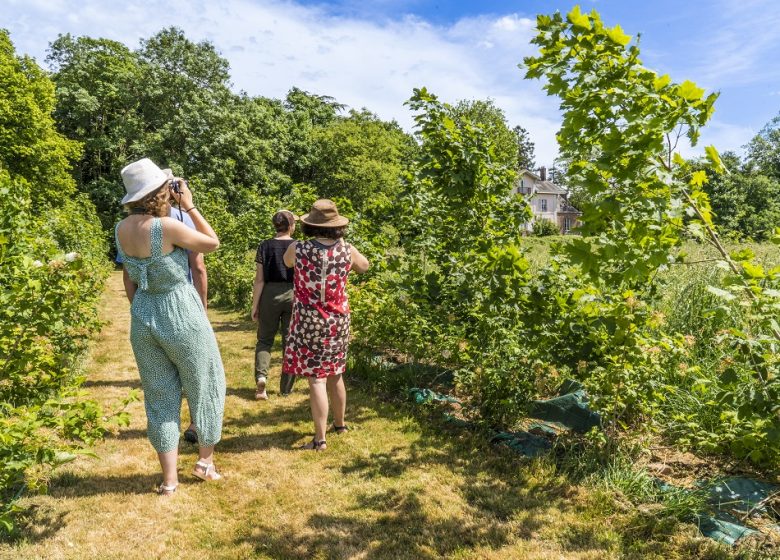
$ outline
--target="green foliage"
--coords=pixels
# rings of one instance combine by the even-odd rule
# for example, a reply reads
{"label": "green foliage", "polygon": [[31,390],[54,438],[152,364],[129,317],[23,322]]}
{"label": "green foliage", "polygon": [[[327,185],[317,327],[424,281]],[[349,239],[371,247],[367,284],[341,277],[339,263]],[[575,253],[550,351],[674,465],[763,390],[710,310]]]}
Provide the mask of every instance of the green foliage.
{"label": "green foliage", "polygon": [[104,260],[106,245],[93,205],[82,196],[77,196],[67,160],[79,153],[79,144],[64,139],[55,131],[51,113],[54,106],[54,87],[42,70],[29,59],[16,57],[6,32],[0,32],[0,208],[0,334],[0,524],[0,532],[11,532],[17,500],[25,490],[45,490],[50,470],[84,452],[103,433],[104,413],[78,389],[83,379],[78,374],[78,361],[92,333],[99,327],[96,305],[108,270]]}
{"label": "green foliage", "polygon": [[[667,277],[664,270],[686,260],[679,247],[689,235],[721,248],[706,193],[707,171],[690,167],[676,151],[676,139],[685,134],[694,143],[711,114],[716,95],[707,95],[691,81],[676,83],[643,67],[638,49],[619,27],[606,28],[596,13],[584,14],[575,8],[568,16],[540,16],[535,40],[542,55],[525,59],[528,78],[545,78],[548,93],[560,97],[565,119],[558,136],[569,182],[584,195],[583,235],[553,246],[553,261],[531,274],[518,235],[526,210],[508,195],[513,176],[493,144],[464,110],[456,111],[422,89],[408,102],[415,112],[422,149],[408,182],[407,212],[399,219],[400,248],[389,255],[387,268],[360,289],[355,300],[358,345],[455,370],[458,389],[467,399],[467,408],[488,424],[512,425],[534,394],[549,392],[564,375],[580,377],[610,427],[664,427],[683,443],[765,464],[777,464],[775,440],[779,433],[774,403],[778,402],[776,348],[780,335],[772,310],[777,310],[777,269],[763,267],[748,251],[719,255],[725,273],[711,279],[718,285],[698,287],[703,304],[684,320],[667,322],[658,307]],[[721,362],[714,374],[691,361],[702,352],[696,337],[713,337]],[[715,148],[707,147],[707,168],[717,173],[725,167]]]}
{"label": "green foliage", "polygon": [[466,118],[475,126],[480,127],[482,133],[490,137],[494,145],[494,159],[499,162],[517,171],[524,169],[532,169],[534,165],[534,145],[525,129],[519,125],[509,129],[504,111],[495,105],[492,99],[486,100],[461,100],[454,107],[454,113],[457,117]]}
{"label": "green foliage", "polygon": [[533,221],[532,228],[532,233],[536,236],[542,237],[546,236],[550,236],[559,235],[560,231],[558,227],[550,220],[542,218]]}
{"label": "green foliage", "polygon": [[145,132],[139,113],[143,91],[144,76],[136,54],[120,43],[106,39],[74,38],[68,34],[59,36],[51,45],[47,61],[54,71],[53,78],[56,86],[57,106],[54,115],[61,134],[83,143],[83,153],[74,170],[79,190],[88,194],[95,205],[105,230],[110,230],[121,214],[120,200],[124,191],[118,178],[120,169],[139,154],[139,145]]}
{"label": "green foliage", "polygon": [[762,241],[769,239],[780,220],[780,180],[760,170],[749,162],[743,163],[738,156],[730,152],[718,157],[727,173],[717,170],[705,160],[686,162],[691,173],[702,170],[707,174],[707,180],[701,188],[708,195],[714,223],[719,231],[733,238],[744,238]]}
{"label": "green foliage", "polygon": [[[500,302],[512,302],[526,282],[527,262],[516,246],[524,223],[531,215],[524,198],[513,191],[515,177],[512,160],[497,158],[493,140],[462,111],[440,101],[423,88],[416,91],[408,104],[417,114],[415,118],[421,143],[417,164],[407,178],[406,195],[401,204],[405,211],[397,216],[401,248],[388,256],[387,268],[353,295],[358,344],[376,350],[400,353],[413,362],[431,363],[458,371],[459,389],[473,395],[475,406],[488,417],[494,401],[511,401],[517,410],[527,401],[529,376],[511,373],[528,369],[516,360],[523,354],[512,323]],[[493,390],[493,384],[484,379],[494,380],[505,390]],[[495,409],[502,416],[507,407]],[[500,421],[496,416],[487,421]]]}
{"label": "green foliage", "polygon": [[34,206],[42,210],[53,206],[74,192],[74,186],[69,171],[69,160],[79,155],[80,145],[57,134],[51,114],[55,105],[54,87],[42,69],[30,57],[17,57],[7,31],[0,30],[0,90],[3,94],[0,110],[0,161],[11,176],[23,177],[34,186],[30,193]]}
{"label": "green foliage", "polygon": [[759,134],[754,137],[748,145],[747,150],[747,161],[750,171],[756,173],[765,175],[774,179],[780,181],[780,114],[767,123]]}

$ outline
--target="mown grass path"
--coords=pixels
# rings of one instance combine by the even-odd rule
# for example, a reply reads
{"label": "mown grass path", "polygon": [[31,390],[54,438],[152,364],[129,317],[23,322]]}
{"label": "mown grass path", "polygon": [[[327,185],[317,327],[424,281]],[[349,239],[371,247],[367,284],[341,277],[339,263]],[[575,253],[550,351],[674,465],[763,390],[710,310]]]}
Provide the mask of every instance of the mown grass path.
{"label": "mown grass path", "polygon": [[[652,545],[635,547],[645,540],[624,513],[617,512],[610,497],[568,484],[541,463],[521,467],[515,458],[496,452],[476,438],[434,430],[396,407],[349,386],[348,421],[354,430],[343,436],[329,435],[327,453],[314,453],[294,449],[310,437],[311,427],[306,390],[300,381],[290,398],[278,397],[278,355],[268,402],[254,401],[252,376],[254,325],[237,314],[209,311],[218,338],[229,381],[223,441],[217,447],[217,462],[226,480],[208,485],[189,476],[196,457],[194,447],[182,442],[179,462],[181,485],[173,499],[160,498],[152,492],[161,479],[156,457],[145,436],[145,418],[142,402],[131,404],[132,424],[96,447],[100,459],[83,458],[57,472],[48,495],[25,498],[24,505],[32,508],[24,523],[24,536],[15,543],[0,545],[1,558],[261,558],[394,559],[473,558],[572,559],[701,557],[702,549],[691,528],[673,530],[674,535],[646,535]],[[140,385],[128,339],[129,314],[119,273],[111,275],[103,302],[103,318],[108,322],[94,346],[87,365],[89,391],[107,406]]]}

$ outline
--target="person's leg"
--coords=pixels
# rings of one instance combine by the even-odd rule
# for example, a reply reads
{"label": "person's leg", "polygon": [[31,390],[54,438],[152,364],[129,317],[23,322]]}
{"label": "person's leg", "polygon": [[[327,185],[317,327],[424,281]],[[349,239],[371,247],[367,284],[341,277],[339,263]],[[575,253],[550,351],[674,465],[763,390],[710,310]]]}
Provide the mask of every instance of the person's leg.
{"label": "person's leg", "polygon": [[163,485],[169,488],[175,488],[178,484],[177,460],[178,454],[178,448],[177,448],[170,451],[161,453],[158,452],[158,459],[161,465],[163,473]]}
{"label": "person's leg", "polygon": [[[180,341],[172,342],[166,349],[176,365],[180,374],[182,384],[187,395],[193,421],[197,431],[199,447],[199,463],[212,466],[214,446],[221,438],[226,388],[224,370],[216,340],[209,325],[205,323],[201,325],[190,324],[199,328],[189,329],[189,336],[184,344]],[[214,470],[198,469],[196,465],[195,475],[201,478],[214,479]]]}
{"label": "person's leg", "polygon": [[144,394],[144,401],[147,417],[147,436],[157,452],[163,474],[163,484],[170,487],[178,484],[177,463],[181,403],[181,382],[177,369],[153,335],[148,327],[134,322],[131,329],[131,342],[138,367]]}
{"label": "person's leg", "polygon": [[326,378],[314,378],[309,378],[310,396],[310,406],[315,428],[314,440],[317,442],[324,441],[327,426],[328,408],[328,401],[326,385]]}
{"label": "person's leg", "polygon": [[330,397],[333,411],[334,425],[337,428],[345,426],[346,391],[343,379],[343,375],[335,375],[327,377],[327,392]]}
{"label": "person's leg", "polygon": [[[282,353],[287,346],[287,342],[292,314],[292,308],[293,290],[289,289],[287,293],[282,296],[280,316],[281,327]],[[282,373],[280,379],[280,393],[283,395],[289,395],[292,391],[297,376]]]}
{"label": "person's leg", "polygon": [[276,333],[279,326],[279,317],[274,305],[273,290],[270,284],[264,288],[259,305],[257,340],[255,351],[255,381],[257,385],[256,398],[261,399],[268,398],[265,390],[271,362],[271,351]]}

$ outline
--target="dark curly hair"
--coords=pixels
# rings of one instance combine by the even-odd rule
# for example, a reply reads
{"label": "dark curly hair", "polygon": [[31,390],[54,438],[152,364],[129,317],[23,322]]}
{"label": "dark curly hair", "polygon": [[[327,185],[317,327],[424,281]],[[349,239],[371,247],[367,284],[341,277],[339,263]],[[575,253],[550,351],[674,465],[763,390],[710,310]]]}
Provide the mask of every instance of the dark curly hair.
{"label": "dark curly hair", "polygon": [[125,208],[128,213],[140,212],[136,208],[144,209],[142,213],[151,215],[157,217],[164,217],[169,215],[170,209],[170,193],[168,181],[160,187],[140,200],[131,202],[126,204]]}
{"label": "dark curly hair", "polygon": [[316,226],[301,222],[301,228],[304,235],[308,237],[318,237],[330,239],[339,239],[343,238],[346,230],[346,226],[330,227]]}

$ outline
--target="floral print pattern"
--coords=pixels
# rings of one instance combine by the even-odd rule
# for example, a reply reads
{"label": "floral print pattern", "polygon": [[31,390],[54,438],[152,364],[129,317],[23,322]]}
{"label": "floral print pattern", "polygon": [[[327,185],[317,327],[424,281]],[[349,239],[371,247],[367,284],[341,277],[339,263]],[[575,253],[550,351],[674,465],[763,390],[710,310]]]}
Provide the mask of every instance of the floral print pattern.
{"label": "floral print pattern", "polygon": [[344,373],[350,330],[350,313],[346,289],[347,278],[352,266],[350,246],[341,240],[330,246],[311,240],[297,244],[295,251],[296,257],[294,280],[294,291],[293,314],[284,357],[283,373],[320,378]]}

